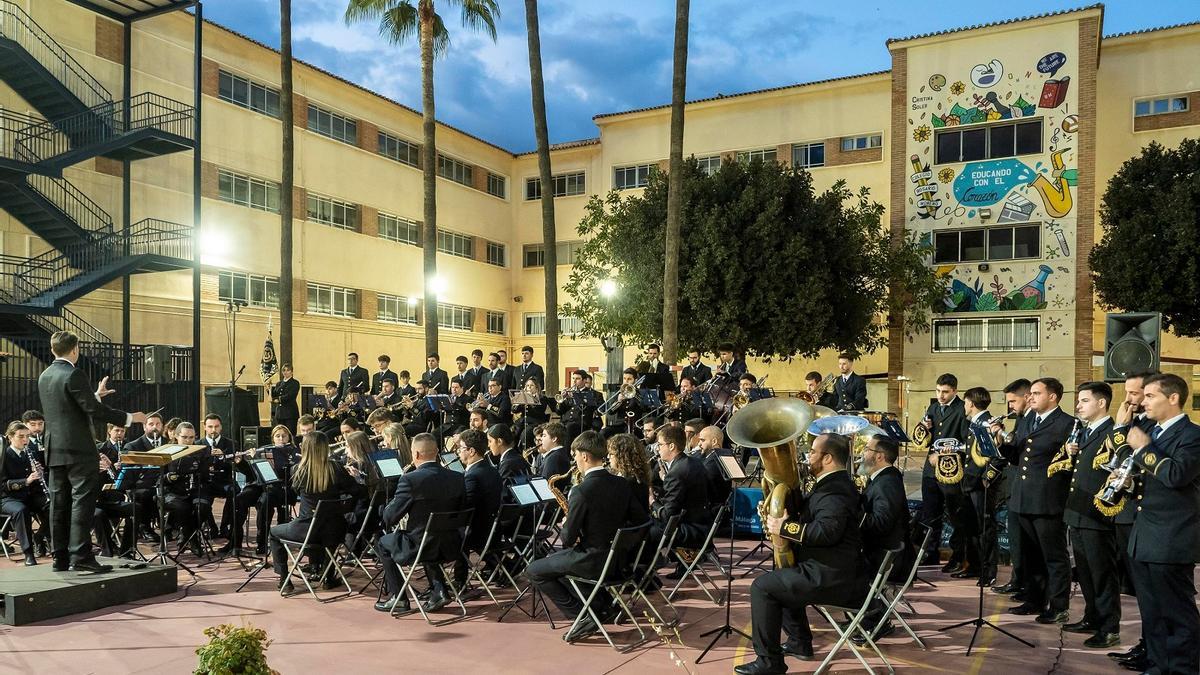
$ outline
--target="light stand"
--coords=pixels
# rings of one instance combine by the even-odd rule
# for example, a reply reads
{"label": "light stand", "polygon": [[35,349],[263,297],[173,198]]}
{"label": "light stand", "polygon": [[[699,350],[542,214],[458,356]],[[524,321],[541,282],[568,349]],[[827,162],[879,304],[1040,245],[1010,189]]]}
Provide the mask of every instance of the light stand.
{"label": "light stand", "polygon": [[[732,482],[748,479],[734,455],[729,457],[735,466],[731,467],[722,461],[717,462],[723,474],[731,483],[731,488],[728,500],[728,512],[730,520],[729,546],[728,550],[730,563],[730,569],[727,575],[727,585],[725,597],[725,620],[722,625],[699,635],[700,638],[713,636],[712,640],[696,659],[695,664],[699,663],[719,641],[736,633],[747,640],[752,640],[751,636],[731,625],[731,597],[734,548],[734,542],[736,531],[734,508],[737,489],[733,487]],[[739,475],[732,475],[735,467]]]}
{"label": "light stand", "polygon": [[[241,546],[244,542],[238,517],[238,500],[241,490],[237,482],[236,456],[227,458],[231,493],[227,493],[226,498],[230,502],[232,522],[228,525],[231,549],[218,560],[222,561],[230,557],[237,560],[244,570],[248,569],[245,564],[247,557],[242,553]],[[238,430],[237,407],[235,397],[237,381],[245,369],[244,365],[235,372],[237,316],[247,303],[239,300],[231,300],[227,302],[225,310],[230,322],[229,361],[230,379],[228,389],[229,413],[229,424],[231,429]],[[235,526],[238,530],[239,546],[232,546]],[[224,526],[224,516],[221,522]]]}

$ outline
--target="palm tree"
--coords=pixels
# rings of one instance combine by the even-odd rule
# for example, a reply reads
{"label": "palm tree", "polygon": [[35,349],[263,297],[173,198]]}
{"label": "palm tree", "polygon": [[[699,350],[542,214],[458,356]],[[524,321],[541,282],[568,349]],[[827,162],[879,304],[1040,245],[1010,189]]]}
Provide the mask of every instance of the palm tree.
{"label": "palm tree", "polygon": [[674,44],[668,187],[668,197],[665,239],[664,290],[662,349],[663,356],[673,364],[679,357],[678,318],[680,228],[683,194],[683,161],[684,107],[686,83],[686,69],[690,0],[677,0]]}
{"label": "palm tree", "polygon": [[[343,18],[348,23],[364,20],[378,20],[380,34],[394,44],[402,44],[416,35],[419,43],[422,81],[423,144],[421,158],[423,174],[424,218],[422,231],[424,290],[424,314],[426,353],[438,351],[438,328],[436,286],[437,266],[436,161],[434,93],[434,57],[445,53],[449,46],[449,36],[442,19],[435,11],[435,0],[350,0]],[[440,0],[445,4],[459,7],[463,26],[473,30],[482,30],[495,41],[497,37],[495,23],[500,13],[497,0]]]}
{"label": "palm tree", "polygon": [[540,177],[544,258],[545,314],[545,391],[557,391],[559,325],[557,307],[557,255],[552,170],[550,158],[540,43],[537,0],[525,0],[533,115]]}
{"label": "palm tree", "polygon": [[282,171],[280,197],[280,213],[281,219],[279,304],[280,316],[279,351],[281,364],[292,364],[293,328],[293,217],[294,148],[292,52],[291,35],[291,0],[280,0],[280,24],[281,78],[280,111],[282,122]]}

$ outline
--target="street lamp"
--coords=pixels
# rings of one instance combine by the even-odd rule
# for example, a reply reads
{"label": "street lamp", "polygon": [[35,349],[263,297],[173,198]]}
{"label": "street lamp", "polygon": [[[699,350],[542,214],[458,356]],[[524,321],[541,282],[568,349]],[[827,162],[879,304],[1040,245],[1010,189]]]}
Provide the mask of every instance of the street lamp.
{"label": "street lamp", "polygon": [[602,281],[599,286],[599,291],[601,296],[607,299],[611,299],[616,295],[618,288],[616,280],[610,278]]}

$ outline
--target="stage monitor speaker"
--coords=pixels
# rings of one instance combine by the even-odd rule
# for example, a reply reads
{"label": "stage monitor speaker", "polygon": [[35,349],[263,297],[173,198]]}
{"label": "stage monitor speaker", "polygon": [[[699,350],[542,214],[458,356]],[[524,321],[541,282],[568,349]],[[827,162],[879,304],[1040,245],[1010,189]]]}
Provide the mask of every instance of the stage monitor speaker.
{"label": "stage monitor speaker", "polygon": [[171,384],[174,380],[171,355],[172,348],[168,345],[148,345],[143,348],[144,372],[144,382],[150,384]]}
{"label": "stage monitor speaker", "polygon": [[256,425],[252,426],[240,425],[239,442],[239,450],[246,450],[259,447],[263,445],[260,441],[260,428]]}
{"label": "stage monitor speaker", "polygon": [[1128,376],[1139,372],[1159,369],[1160,360],[1161,313],[1110,313],[1106,315],[1104,358],[1104,378],[1106,382],[1121,382]]}
{"label": "stage monitor speaker", "polygon": [[[256,396],[251,392],[245,389],[234,387],[234,405],[230,405],[230,388],[226,386],[213,386],[205,389],[204,394],[206,411],[221,416],[223,431],[225,435],[239,434],[242,426],[252,426],[256,428],[260,422]],[[203,434],[202,427],[198,433]]]}

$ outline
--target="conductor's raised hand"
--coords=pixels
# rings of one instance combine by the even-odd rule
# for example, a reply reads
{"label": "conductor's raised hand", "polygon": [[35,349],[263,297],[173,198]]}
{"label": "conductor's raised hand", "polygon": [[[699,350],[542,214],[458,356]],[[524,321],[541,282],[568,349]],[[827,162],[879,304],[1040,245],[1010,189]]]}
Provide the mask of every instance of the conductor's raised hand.
{"label": "conductor's raised hand", "polygon": [[95,394],[98,399],[101,399],[111,394],[115,393],[115,390],[108,388],[108,383],[109,377],[106,376],[100,380]]}

